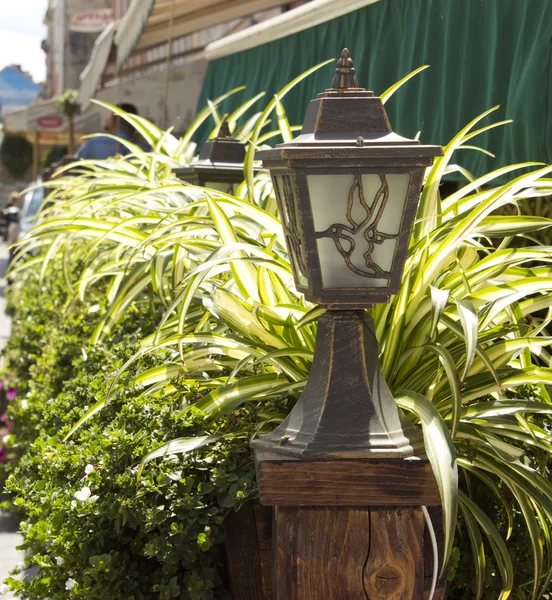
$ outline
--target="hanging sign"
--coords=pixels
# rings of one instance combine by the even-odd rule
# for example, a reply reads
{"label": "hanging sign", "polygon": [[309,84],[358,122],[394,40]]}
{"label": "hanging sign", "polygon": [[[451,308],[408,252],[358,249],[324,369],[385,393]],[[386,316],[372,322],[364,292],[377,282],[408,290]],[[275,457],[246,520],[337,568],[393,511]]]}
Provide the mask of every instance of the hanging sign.
{"label": "hanging sign", "polygon": [[113,21],[113,9],[106,8],[77,13],[71,16],[70,25],[70,31],[88,33],[97,33],[103,31],[108,24]]}

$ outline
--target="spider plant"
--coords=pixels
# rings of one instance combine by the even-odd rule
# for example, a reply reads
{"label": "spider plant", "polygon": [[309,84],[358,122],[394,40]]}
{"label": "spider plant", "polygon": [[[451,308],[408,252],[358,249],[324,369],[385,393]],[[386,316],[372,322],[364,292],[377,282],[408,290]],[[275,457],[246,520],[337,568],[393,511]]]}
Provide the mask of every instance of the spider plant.
{"label": "spider plant", "polygon": [[[400,291],[388,304],[373,309],[384,372],[400,406],[424,429],[425,444],[442,494],[445,532],[445,558],[450,555],[458,518],[462,519],[472,544],[477,599],[483,595],[486,574],[485,547],[491,550],[502,584],[501,600],[511,595],[515,571],[508,548],[515,505],[531,539],[534,561],[532,598],[540,598],[552,577],[552,489],[545,462],[538,463],[536,456],[550,456],[552,441],[545,424],[552,407],[547,387],[552,381],[549,327],[552,316],[552,247],[539,245],[532,235],[551,226],[550,218],[499,212],[506,206],[521,206],[529,197],[550,193],[552,167],[529,162],[500,168],[477,179],[453,162],[459,150],[485,151],[469,142],[478,135],[503,123],[479,124],[493,112],[493,108],[470,122],[446,145],[443,156],[428,170]],[[304,385],[311,366],[319,308],[311,306],[295,291],[288,257],[267,174],[253,175],[254,150],[274,134],[261,133],[275,111],[283,140],[293,135],[280,100],[289,86],[240,129],[248,146],[243,183],[236,197],[183,184],[172,177],[169,168],[191,144],[188,133],[180,141],[139,121],[142,133],[153,138],[153,153],[145,154],[134,148],[127,159],[87,162],[53,184],[53,205],[44,211],[31,235],[22,242],[22,249],[41,248],[39,256],[14,266],[15,271],[40,260],[46,277],[49,260],[62,260],[73,301],[101,297],[104,307],[91,343],[108,342],[111,328],[133,302],[150,302],[153,315],[160,314],[157,332],[145,340],[132,362],[161,348],[171,356],[164,365],[141,373],[137,381],[147,393],[180,394],[173,378],[198,384],[204,396],[188,408],[212,420],[247,403],[258,406],[259,434],[274,427],[285,416],[263,409],[268,397],[296,397]],[[478,480],[503,507],[509,523],[506,532],[473,500],[470,481]],[[204,436],[177,440],[147,456],[142,464],[174,452],[187,452],[217,439]],[[467,185],[442,200],[438,188],[444,176],[454,170],[466,175]],[[85,412],[73,431],[108,403],[119,376],[115,377],[102,399]],[[222,117],[213,104],[202,115],[212,114],[219,125]],[[386,101],[410,76],[381,95]],[[248,110],[228,117],[233,124]]]}

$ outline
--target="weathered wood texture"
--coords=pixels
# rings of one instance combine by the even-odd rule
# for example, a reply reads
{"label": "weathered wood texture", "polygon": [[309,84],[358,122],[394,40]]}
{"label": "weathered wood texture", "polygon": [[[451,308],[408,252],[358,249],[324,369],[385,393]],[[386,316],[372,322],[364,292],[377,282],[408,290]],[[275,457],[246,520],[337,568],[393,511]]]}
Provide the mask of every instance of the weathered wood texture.
{"label": "weathered wood texture", "polygon": [[[229,514],[225,523],[229,585],[234,600],[356,600],[429,600],[433,570],[433,551],[421,508],[372,508],[366,507],[340,508],[272,508],[250,503],[238,513]],[[443,538],[440,507],[430,509],[441,555]],[[438,582],[433,600],[445,600],[446,576]],[[272,565],[275,570],[274,593],[272,589]],[[272,521],[274,512],[274,540]]]}
{"label": "weathered wood texture", "polygon": [[441,501],[437,485],[430,464],[425,460],[371,459],[363,460],[349,460],[315,461],[307,460],[261,460],[257,462],[257,477],[259,485],[261,502],[267,505],[294,506],[439,506]]}
{"label": "weathered wood texture", "polygon": [[424,572],[420,567],[423,560],[423,545],[425,521],[421,508],[393,509],[370,509],[370,547],[363,575],[366,597],[370,600],[417,600],[423,596]]}
{"label": "weathered wood texture", "polygon": [[256,503],[254,509],[261,561],[261,573],[264,596],[257,600],[272,600],[273,596],[272,589],[272,573],[273,551],[272,545],[273,539],[273,535],[272,531],[273,525],[273,511],[272,507],[263,506]]}
{"label": "weathered wood texture", "polygon": [[[434,554],[422,507],[429,506],[441,554],[442,548],[440,497],[428,460],[372,459],[297,460],[281,458],[277,455],[257,452],[257,472],[261,501],[274,506],[273,537],[273,600],[429,600],[434,568]],[[434,600],[444,600],[445,582],[439,580]]]}
{"label": "weathered wood texture", "polygon": [[424,584],[423,551],[424,535],[424,518],[421,508],[327,508],[275,507],[274,538],[275,561],[274,566],[274,600],[422,600]]}
{"label": "weathered wood texture", "polygon": [[272,600],[272,582],[271,578],[272,560],[272,509],[261,505],[247,504],[239,512],[229,514],[225,520],[224,526],[225,542],[227,554],[227,566],[230,589],[234,600]]}
{"label": "weathered wood texture", "polygon": [[274,600],[366,600],[363,579],[363,570],[369,550],[369,509],[361,509],[275,507],[274,536],[274,550],[276,554],[274,565]]}

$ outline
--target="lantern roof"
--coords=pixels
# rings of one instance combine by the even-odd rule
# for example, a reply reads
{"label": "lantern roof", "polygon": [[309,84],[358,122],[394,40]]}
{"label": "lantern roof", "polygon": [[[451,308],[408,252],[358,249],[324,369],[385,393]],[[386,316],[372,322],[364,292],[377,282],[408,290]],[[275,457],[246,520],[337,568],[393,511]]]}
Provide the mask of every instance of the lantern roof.
{"label": "lantern roof", "polygon": [[279,144],[273,149],[256,152],[256,159],[267,161],[297,158],[323,158],[328,149],[332,148],[331,158],[373,157],[381,159],[402,157],[407,160],[416,160],[417,164],[431,164],[433,157],[442,155],[442,147],[434,145],[422,145],[419,141],[403,137],[393,132],[381,98],[359,86],[349,51],[345,47],[338,62],[331,88],[320,94],[310,102],[300,136],[287,143]]}
{"label": "lantern roof", "polygon": [[218,170],[243,172],[245,156],[246,153],[244,144],[232,136],[226,118],[221,125],[217,137],[206,141],[202,146],[198,160],[184,167],[174,169],[174,173],[180,178],[185,177],[193,171],[208,171],[212,172]]}

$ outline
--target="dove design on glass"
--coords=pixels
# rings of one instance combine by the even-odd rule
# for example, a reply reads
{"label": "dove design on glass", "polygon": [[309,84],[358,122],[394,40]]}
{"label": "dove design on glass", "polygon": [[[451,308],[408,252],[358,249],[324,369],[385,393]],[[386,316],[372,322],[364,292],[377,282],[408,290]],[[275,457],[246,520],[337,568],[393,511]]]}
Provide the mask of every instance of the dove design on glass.
{"label": "dove design on glass", "polygon": [[[381,184],[370,205],[366,202],[361,174],[356,174],[348,195],[348,200],[346,214],[347,224],[339,223],[332,224],[326,230],[315,233],[317,238],[330,238],[334,241],[336,248],[343,257],[348,268],[359,276],[389,278],[392,274],[375,263],[372,256],[377,245],[381,245],[387,240],[398,240],[398,234],[389,234],[379,231],[378,226],[386,207],[389,197],[389,186],[384,173],[379,175]],[[352,257],[356,250],[359,237],[363,243],[366,242],[366,250],[363,255],[365,266],[353,263]]]}

